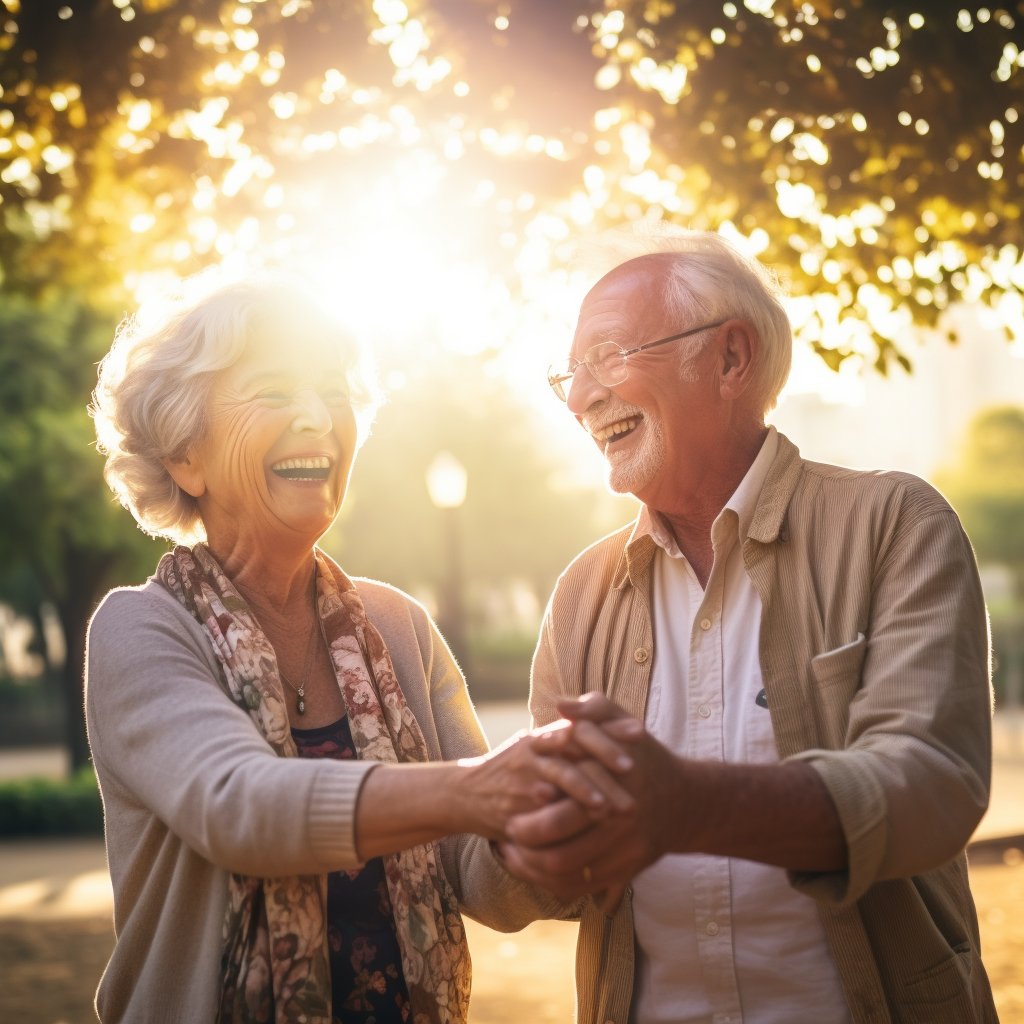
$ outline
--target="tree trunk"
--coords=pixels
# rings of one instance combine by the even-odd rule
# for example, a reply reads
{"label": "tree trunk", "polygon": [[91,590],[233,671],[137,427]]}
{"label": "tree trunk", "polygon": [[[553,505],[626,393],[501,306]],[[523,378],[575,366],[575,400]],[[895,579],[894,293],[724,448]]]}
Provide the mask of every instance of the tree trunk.
{"label": "tree trunk", "polygon": [[49,644],[47,640],[41,604],[35,603],[29,616],[35,632],[34,645],[33,649],[38,653],[43,662],[43,669],[46,676],[51,677],[54,673],[55,666],[50,655]]}
{"label": "tree trunk", "polygon": [[70,771],[73,775],[90,763],[84,712],[84,679],[86,638],[89,620],[107,585],[112,558],[108,555],[96,555],[79,551],[71,553],[67,564],[75,567],[68,573],[66,597],[54,603],[64,632],[66,655],[62,677],[62,689],[65,714],[65,739]]}
{"label": "tree trunk", "polygon": [[58,608],[64,632],[67,653],[61,675],[65,725],[65,743],[68,754],[69,771],[73,775],[89,763],[89,751],[85,726],[84,695],[85,642],[89,617],[94,598],[90,593],[86,601],[81,600],[80,595],[71,595],[70,600]]}

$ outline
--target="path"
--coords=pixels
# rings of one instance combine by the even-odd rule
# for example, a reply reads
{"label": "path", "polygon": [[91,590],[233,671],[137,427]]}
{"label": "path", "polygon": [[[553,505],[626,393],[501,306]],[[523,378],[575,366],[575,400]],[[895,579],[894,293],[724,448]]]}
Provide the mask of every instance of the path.
{"label": "path", "polygon": [[[86,1024],[91,1021],[91,995],[112,944],[110,887],[101,840],[0,841],[0,960],[5,966],[5,986],[0,995],[0,1019],[30,1024]],[[469,921],[466,925],[475,966],[472,1024],[512,1024],[519,1021],[562,1022],[572,1020],[574,924],[541,921],[514,935],[502,935]],[[1024,1019],[1024,987],[1018,983],[1018,964],[1024,956],[1024,930],[1014,923],[1024,918],[1024,868],[1020,852],[996,852],[989,863],[972,864],[972,881],[981,916],[987,963],[1003,1020]],[[1017,722],[999,721],[991,807],[974,838],[989,839],[1024,834],[1024,754]],[[497,744],[527,723],[521,703],[482,706],[481,718],[491,743]],[[35,774],[60,774],[62,753],[54,750],[0,755],[0,777],[9,777],[15,765],[30,765]]]}

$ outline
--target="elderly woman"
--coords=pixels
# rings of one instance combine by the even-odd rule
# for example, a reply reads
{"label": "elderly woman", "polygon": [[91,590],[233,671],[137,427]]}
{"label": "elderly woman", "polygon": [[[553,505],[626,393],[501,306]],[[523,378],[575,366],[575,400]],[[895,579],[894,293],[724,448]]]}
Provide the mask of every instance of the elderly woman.
{"label": "elderly woman", "polygon": [[590,760],[544,756],[556,744],[529,736],[490,755],[458,669],[426,611],[408,596],[382,583],[351,579],[315,545],[338,513],[373,402],[351,342],[309,296],[291,284],[259,282],[224,287],[151,323],[137,317],[123,325],[101,368],[92,407],[108,483],[145,531],[177,541],[146,585],[109,593],[90,623],[86,720],[104,804],[117,942],[96,998],[101,1021],[462,1022],[467,1014],[470,969],[459,906],[495,928],[514,929],[558,906],[506,874],[487,841],[502,838],[508,817],[565,793],[600,812],[630,802],[606,769],[621,770],[622,750],[594,735]]}

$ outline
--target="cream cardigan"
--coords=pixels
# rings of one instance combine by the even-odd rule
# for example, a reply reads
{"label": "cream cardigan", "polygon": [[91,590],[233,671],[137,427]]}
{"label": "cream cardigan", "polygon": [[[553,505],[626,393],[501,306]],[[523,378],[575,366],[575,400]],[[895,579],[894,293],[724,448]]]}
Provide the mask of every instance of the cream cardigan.
{"label": "cream cardigan", "polygon": [[[219,667],[203,629],[170,594],[151,580],[142,587],[112,590],[94,615],[88,635],[86,703],[89,740],[103,798],[108,864],[113,885],[116,945],[97,992],[96,1011],[104,1024],[122,1021],[200,1024],[214,1019],[228,871],[268,877],[355,867],[358,863],[352,830],[359,789],[370,763],[276,758],[247,715],[227,698],[218,681]],[[432,760],[477,756],[488,748],[461,674],[424,608],[400,591],[375,581],[355,580],[368,616],[384,637],[407,700],[423,732]],[[493,928],[511,932],[539,917],[557,915],[558,904],[508,876],[480,837],[457,836],[441,842],[443,865],[465,912]]]}

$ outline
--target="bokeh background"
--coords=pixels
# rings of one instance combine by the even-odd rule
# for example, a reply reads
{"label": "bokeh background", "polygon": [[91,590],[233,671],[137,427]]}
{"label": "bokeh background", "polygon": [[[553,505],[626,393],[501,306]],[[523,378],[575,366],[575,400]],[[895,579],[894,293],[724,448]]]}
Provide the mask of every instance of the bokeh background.
{"label": "bokeh background", "polygon": [[[787,286],[797,339],[793,376],[773,419],[811,458],[913,471],[935,482],[959,510],[981,561],[993,632],[1000,802],[977,859],[986,891],[1022,894],[1019,842],[1024,814],[1011,795],[1024,787],[1024,262],[1020,214],[1024,191],[1024,5],[847,0],[0,0],[0,954],[26,985],[19,1020],[81,1020],[109,945],[109,911],[83,898],[85,932],[65,949],[68,885],[94,869],[99,823],[81,716],[82,655],[87,619],[108,587],[144,580],[165,546],[143,536],[106,492],[86,410],[98,362],[123,316],[194,275],[233,277],[256,268],[283,268],[312,282],[372,353],[387,400],[358,462],[342,517],[322,543],[350,573],[384,578],[433,609],[465,669],[493,741],[521,722],[535,631],[554,578],[578,549],[633,516],[634,504],[605,490],[600,457],[544,383],[545,366],[567,348],[580,298],[602,266],[601,233],[659,221],[719,231],[772,267]],[[479,1020],[566,1018],[572,926],[552,925],[532,940],[478,937]],[[1024,949],[1024,937],[994,899],[982,922],[1008,964]],[[1004,1020],[1024,1019],[1024,985],[1008,968],[998,986]],[[41,990],[70,999],[40,1006]]]}

